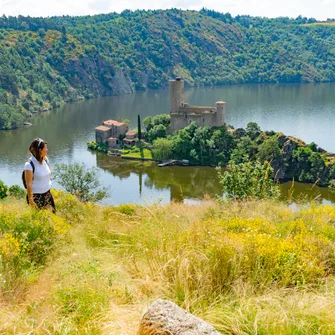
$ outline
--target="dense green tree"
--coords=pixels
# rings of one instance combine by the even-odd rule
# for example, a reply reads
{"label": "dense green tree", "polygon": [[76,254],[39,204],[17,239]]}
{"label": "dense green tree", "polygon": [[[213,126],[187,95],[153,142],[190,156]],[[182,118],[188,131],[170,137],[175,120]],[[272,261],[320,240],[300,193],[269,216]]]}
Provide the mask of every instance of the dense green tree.
{"label": "dense green tree", "polygon": [[261,129],[260,128],[256,122],[249,122],[246,127],[246,134],[253,140],[258,136],[260,135],[261,131]]}
{"label": "dense green tree", "polygon": [[148,141],[152,142],[158,138],[165,138],[167,134],[167,128],[162,124],[158,125],[156,125],[152,127],[146,135]]}
{"label": "dense green tree", "polygon": [[140,116],[138,113],[138,138],[140,142],[142,138],[141,121]]}
{"label": "dense green tree", "polygon": [[293,152],[291,168],[290,173],[291,171],[291,177],[296,177],[300,181],[305,182],[309,182],[313,183],[318,182],[322,178],[325,173],[325,161],[321,154],[317,152],[313,152],[310,147],[300,147]]}
{"label": "dense green tree", "polygon": [[242,136],[237,142],[236,148],[232,150],[231,156],[231,160],[236,164],[242,163],[246,158],[250,160],[257,151],[257,147],[254,143],[250,138],[249,136]]}
{"label": "dense green tree", "polygon": [[7,197],[7,193],[8,189],[7,184],[6,186],[2,180],[0,180],[0,200],[5,198]]}
{"label": "dense green tree", "polygon": [[281,156],[281,151],[279,147],[279,143],[276,137],[275,138],[274,136],[269,138],[264,140],[264,141],[259,147],[257,156],[261,163],[263,163],[266,161],[270,162],[272,161],[281,159],[282,155]]}
{"label": "dense green tree", "polygon": [[167,139],[165,138],[157,138],[153,143],[153,149],[152,154],[154,159],[162,160],[166,160],[170,158],[171,158],[172,153],[172,149],[173,143]]}

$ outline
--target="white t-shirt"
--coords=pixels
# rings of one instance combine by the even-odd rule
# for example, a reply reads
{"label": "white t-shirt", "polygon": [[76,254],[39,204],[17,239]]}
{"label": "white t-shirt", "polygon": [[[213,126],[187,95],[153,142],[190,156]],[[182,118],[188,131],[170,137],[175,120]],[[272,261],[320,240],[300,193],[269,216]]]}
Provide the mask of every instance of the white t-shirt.
{"label": "white t-shirt", "polygon": [[[35,169],[35,170],[33,174],[32,186],[32,190],[33,194],[41,194],[46,192],[50,190],[51,186],[51,172],[49,167],[45,160],[42,161],[42,164],[39,163],[36,158],[32,155],[29,159],[33,162]],[[33,169],[29,161],[25,163],[25,165],[24,170],[28,170],[33,171]]]}

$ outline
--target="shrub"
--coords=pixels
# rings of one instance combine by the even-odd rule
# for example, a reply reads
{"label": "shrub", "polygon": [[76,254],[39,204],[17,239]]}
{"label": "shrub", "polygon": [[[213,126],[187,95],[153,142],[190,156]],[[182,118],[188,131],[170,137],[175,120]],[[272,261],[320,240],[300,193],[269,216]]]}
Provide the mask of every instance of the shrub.
{"label": "shrub", "polygon": [[17,185],[12,185],[9,189],[9,195],[19,199],[23,199],[25,197],[26,193],[26,191],[19,186]]}
{"label": "shrub", "polygon": [[265,162],[262,164],[258,161],[254,163],[246,162],[236,165],[233,161],[228,165],[228,170],[223,172],[222,174],[220,169],[218,169],[219,181],[223,187],[223,191],[228,199],[233,200],[258,199],[269,198],[275,199],[279,197],[280,193],[278,185],[276,185],[272,179],[273,170],[269,162]]}
{"label": "shrub", "polygon": [[130,216],[134,215],[136,211],[136,207],[134,205],[130,204],[123,204],[119,206],[114,208],[115,210],[116,211],[126,215]]}
{"label": "shrub", "polygon": [[8,188],[0,179],[0,199],[5,199],[3,198],[7,197],[7,192]]}
{"label": "shrub", "polygon": [[85,167],[84,163],[80,164],[80,163],[69,164],[69,165],[63,163],[61,164],[56,164],[54,171],[55,178],[62,187],[68,192],[77,197],[81,201],[86,202],[90,201],[95,202],[100,200],[107,196],[107,192],[105,188],[100,188],[100,183],[98,179],[97,171],[94,167],[90,169]]}
{"label": "shrub", "polygon": [[16,286],[17,279],[24,275],[26,279],[28,273],[33,272],[46,262],[47,258],[61,235],[64,235],[68,227],[64,220],[54,215],[50,215],[49,211],[39,211],[28,208],[22,212],[22,207],[9,204],[0,206],[0,272],[3,276],[3,280],[0,284],[0,289],[9,290]]}
{"label": "shrub", "polygon": [[152,154],[154,159],[162,160],[166,160],[170,158],[171,159],[173,142],[165,138],[159,138],[155,140],[153,144],[154,150],[153,148]]}

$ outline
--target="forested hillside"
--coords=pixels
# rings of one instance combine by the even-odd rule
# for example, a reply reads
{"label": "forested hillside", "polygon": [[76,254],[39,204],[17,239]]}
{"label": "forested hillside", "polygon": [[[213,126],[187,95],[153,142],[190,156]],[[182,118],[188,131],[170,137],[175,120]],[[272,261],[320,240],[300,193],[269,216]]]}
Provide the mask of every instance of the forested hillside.
{"label": "forested hillside", "polygon": [[81,17],[55,17],[47,18],[13,17],[0,17],[0,129],[9,129],[17,127],[33,113],[59,106],[65,102],[107,95],[116,95],[149,88],[167,88],[168,80],[178,75],[190,86],[250,83],[301,82],[335,81],[335,24],[318,24],[315,20],[299,17],[295,19],[282,18],[272,19],[244,16],[233,17],[229,14],[223,14],[204,9],[199,11],[170,10],[125,12]]}

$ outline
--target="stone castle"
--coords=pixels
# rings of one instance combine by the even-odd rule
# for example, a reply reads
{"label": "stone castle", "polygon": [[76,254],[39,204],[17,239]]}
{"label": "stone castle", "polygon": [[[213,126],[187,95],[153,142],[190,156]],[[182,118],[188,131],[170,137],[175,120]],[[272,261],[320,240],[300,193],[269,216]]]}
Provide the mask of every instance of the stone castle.
{"label": "stone castle", "polygon": [[207,126],[211,127],[216,126],[220,126],[224,125],[224,114],[225,102],[221,101],[216,102],[216,107],[196,106],[191,106],[184,102],[184,81],[177,77],[176,80],[169,80],[170,102],[170,119],[171,123],[169,131],[172,132],[179,130],[187,126],[193,121],[199,126]]}

